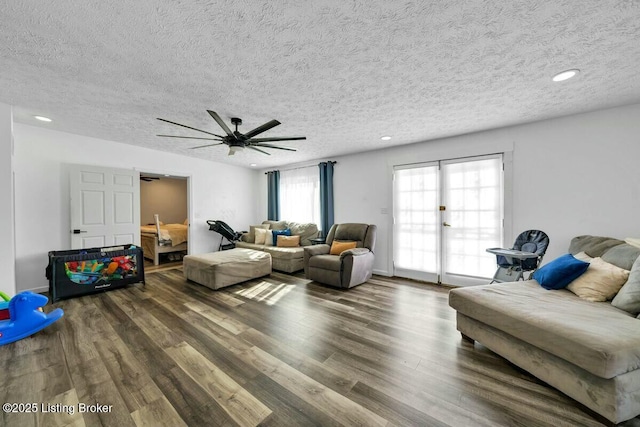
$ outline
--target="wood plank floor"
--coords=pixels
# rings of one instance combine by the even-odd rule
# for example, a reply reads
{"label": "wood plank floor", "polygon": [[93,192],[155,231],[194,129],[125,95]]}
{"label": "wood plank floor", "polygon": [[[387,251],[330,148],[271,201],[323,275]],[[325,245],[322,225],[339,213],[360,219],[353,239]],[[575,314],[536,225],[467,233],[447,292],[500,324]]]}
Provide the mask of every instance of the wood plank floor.
{"label": "wood plank floor", "polygon": [[[146,286],[140,285],[52,304],[65,310],[64,318],[34,336],[0,348],[0,402],[38,403],[38,413],[1,413],[0,425],[7,426],[304,426],[308,425],[413,426],[602,426],[585,408],[505,361],[479,344],[462,341],[455,328],[455,312],[447,305],[447,288],[397,279],[375,277],[368,283],[347,291],[332,289],[293,275],[277,274],[215,291],[184,280],[178,264],[149,269]],[[108,412],[79,412],[78,403],[109,405]],[[625,425],[640,425],[636,418]]]}

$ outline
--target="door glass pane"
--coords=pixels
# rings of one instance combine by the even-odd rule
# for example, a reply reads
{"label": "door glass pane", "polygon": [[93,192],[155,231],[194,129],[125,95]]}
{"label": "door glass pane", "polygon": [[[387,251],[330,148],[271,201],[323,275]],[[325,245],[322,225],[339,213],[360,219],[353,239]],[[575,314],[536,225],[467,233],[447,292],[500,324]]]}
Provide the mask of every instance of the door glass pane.
{"label": "door glass pane", "polygon": [[443,229],[444,247],[443,262],[444,274],[450,274],[488,278],[492,277],[496,269],[495,256],[486,252],[486,248],[502,246],[502,199],[501,195],[502,179],[502,158],[491,158],[479,160],[442,164],[443,190],[443,202],[446,206],[444,219],[451,226]]}
{"label": "door glass pane", "polygon": [[395,220],[394,231],[394,267],[411,270],[437,273],[438,226],[437,222],[438,208],[438,166],[425,166],[408,169],[400,169],[395,171],[394,187],[394,216]]}

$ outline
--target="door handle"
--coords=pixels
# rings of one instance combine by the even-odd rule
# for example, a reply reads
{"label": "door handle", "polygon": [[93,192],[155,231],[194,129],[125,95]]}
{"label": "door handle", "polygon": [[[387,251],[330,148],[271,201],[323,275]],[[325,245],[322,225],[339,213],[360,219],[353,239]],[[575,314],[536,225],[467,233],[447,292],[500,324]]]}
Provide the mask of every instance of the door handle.
{"label": "door handle", "polygon": [[443,223],[442,225],[446,227],[450,227],[452,226],[448,223],[447,222],[443,222]]}
{"label": "door handle", "polygon": [[86,233],[87,231],[85,230],[75,229],[71,231],[73,232],[71,233],[75,234]]}

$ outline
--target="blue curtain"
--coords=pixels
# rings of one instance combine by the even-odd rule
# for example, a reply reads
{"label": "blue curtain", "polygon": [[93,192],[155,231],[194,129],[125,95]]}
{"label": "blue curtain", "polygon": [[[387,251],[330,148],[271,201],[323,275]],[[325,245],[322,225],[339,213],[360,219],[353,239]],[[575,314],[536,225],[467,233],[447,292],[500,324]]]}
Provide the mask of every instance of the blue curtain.
{"label": "blue curtain", "polygon": [[280,220],[280,196],[279,171],[273,171],[267,172],[268,184],[268,206],[267,219],[276,221]]}
{"label": "blue curtain", "polygon": [[320,227],[325,238],[334,222],[334,208],[333,185],[333,176],[334,162],[322,162],[319,164],[320,178],[320,212],[321,222]]}

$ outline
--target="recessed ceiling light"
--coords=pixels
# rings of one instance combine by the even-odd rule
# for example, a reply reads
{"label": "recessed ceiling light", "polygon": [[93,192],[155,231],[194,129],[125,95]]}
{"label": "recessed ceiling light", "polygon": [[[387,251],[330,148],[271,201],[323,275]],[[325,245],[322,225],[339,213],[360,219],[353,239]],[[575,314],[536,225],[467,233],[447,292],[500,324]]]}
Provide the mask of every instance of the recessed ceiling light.
{"label": "recessed ceiling light", "polygon": [[47,122],[52,122],[52,120],[51,119],[47,117],[35,115],[34,118],[40,121]]}
{"label": "recessed ceiling light", "polygon": [[558,82],[567,80],[577,75],[580,71],[581,70],[575,69],[570,69],[572,70],[567,70],[562,72],[555,75],[552,79],[554,82]]}
{"label": "recessed ceiling light", "polygon": [[251,163],[250,165],[251,167],[255,167],[258,165],[254,163]]}
{"label": "recessed ceiling light", "polygon": [[391,136],[384,136],[380,138],[382,140],[387,141],[391,139]]}
{"label": "recessed ceiling light", "polygon": [[168,174],[164,174],[165,177],[170,177],[170,175]]}

